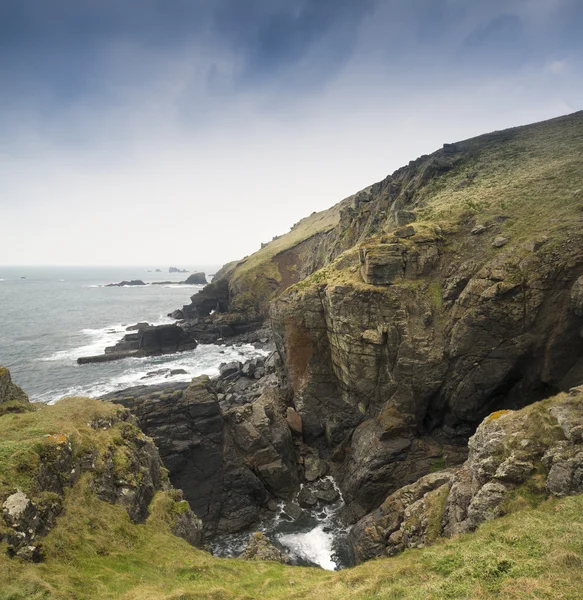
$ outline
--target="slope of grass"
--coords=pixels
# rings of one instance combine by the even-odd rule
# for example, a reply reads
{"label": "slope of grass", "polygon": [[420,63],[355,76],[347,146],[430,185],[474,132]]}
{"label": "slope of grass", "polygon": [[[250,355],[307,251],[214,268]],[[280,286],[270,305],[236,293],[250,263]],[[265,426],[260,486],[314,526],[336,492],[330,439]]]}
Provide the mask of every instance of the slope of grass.
{"label": "slope of grass", "polygon": [[71,493],[67,501],[67,513],[45,540],[46,562],[38,565],[27,564],[1,555],[0,560],[0,600],[13,600],[58,598],[62,599],[228,599],[248,600],[294,598],[341,599],[406,599],[493,598],[522,600],[537,598],[579,600],[583,583],[583,496],[550,501],[535,509],[526,509],[482,526],[476,533],[441,542],[427,549],[408,551],[398,557],[375,560],[355,568],[336,573],[264,562],[246,562],[234,559],[217,559],[169,534],[163,518],[159,518],[157,503],[162,502],[161,493],[153,500],[151,517],[145,525],[132,525],[123,509],[97,500],[83,481]]}

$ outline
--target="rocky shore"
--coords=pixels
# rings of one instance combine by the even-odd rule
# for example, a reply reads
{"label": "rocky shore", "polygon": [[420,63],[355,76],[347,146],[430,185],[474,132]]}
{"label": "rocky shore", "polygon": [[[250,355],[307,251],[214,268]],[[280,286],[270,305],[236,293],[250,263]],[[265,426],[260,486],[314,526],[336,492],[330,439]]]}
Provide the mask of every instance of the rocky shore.
{"label": "rocky shore", "polygon": [[196,348],[197,343],[193,336],[175,324],[152,326],[146,323],[140,323],[127,329],[133,332],[126,334],[116,345],[106,348],[104,354],[100,355],[81,357],[77,359],[78,364],[106,362],[132,357],[152,356],[182,352]]}

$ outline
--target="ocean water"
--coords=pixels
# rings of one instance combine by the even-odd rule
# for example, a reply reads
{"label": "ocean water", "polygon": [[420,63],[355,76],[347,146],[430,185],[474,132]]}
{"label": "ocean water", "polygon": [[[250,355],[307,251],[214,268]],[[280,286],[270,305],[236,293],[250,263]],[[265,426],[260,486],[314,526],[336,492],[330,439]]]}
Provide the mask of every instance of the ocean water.
{"label": "ocean water", "polygon": [[[203,287],[178,285],[189,275],[177,273],[148,271],[143,267],[0,267],[0,364],[9,368],[14,382],[21,386],[33,401],[52,402],[66,396],[79,395],[96,396],[135,385],[160,383],[166,381],[185,381],[202,374],[217,375],[220,363],[251,358],[262,354],[249,345],[234,348],[216,345],[201,345],[192,351],[159,357],[131,358],[109,363],[77,365],[77,357],[102,353],[106,347],[115,343],[126,333],[125,328],[140,321],[157,324],[174,322],[167,314],[189,302],[189,297]],[[176,283],[160,286],[116,287],[108,288],[103,285],[131,279],[142,279],[146,284],[156,281],[171,281]],[[167,379],[162,375],[143,380],[147,373],[164,368],[183,368],[188,374]],[[218,267],[211,266],[198,269],[213,274]]]}

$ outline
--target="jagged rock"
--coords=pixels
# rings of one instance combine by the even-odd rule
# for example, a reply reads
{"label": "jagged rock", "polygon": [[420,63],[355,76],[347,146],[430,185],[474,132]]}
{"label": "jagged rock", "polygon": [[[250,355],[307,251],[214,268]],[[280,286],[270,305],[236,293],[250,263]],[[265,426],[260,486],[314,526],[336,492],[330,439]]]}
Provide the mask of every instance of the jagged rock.
{"label": "jagged rock", "polygon": [[136,324],[126,327],[126,331],[139,331],[139,330],[150,326],[149,323],[145,322],[140,322]]}
{"label": "jagged rock", "polygon": [[447,536],[474,530],[480,523],[496,518],[507,510],[505,502],[524,485],[528,484],[529,494],[560,496],[583,492],[583,450],[580,446],[583,441],[583,388],[577,388],[569,395],[564,394],[517,411],[499,411],[487,417],[470,440],[468,459],[461,468],[428,475],[390,495],[380,507],[360,520],[350,532],[350,541],[358,561],[386,554],[391,554],[432,542],[440,535]]}
{"label": "jagged rock", "polygon": [[292,502],[288,502],[284,505],[283,510],[284,514],[288,516],[291,520],[296,521],[301,518],[304,513],[301,507],[296,504]]}
{"label": "jagged rock", "polygon": [[400,228],[396,230],[395,229],[394,235],[398,238],[408,238],[414,236],[416,232],[414,227],[410,225],[408,225],[408,226]]}
{"label": "jagged rock", "polygon": [[416,221],[416,214],[412,211],[400,210],[395,213],[395,221],[397,226],[400,227],[405,226],[415,221]]}
{"label": "jagged rock", "polygon": [[388,285],[394,282],[396,278],[404,274],[405,263],[403,258],[404,250],[400,244],[380,244],[375,246],[360,249],[361,273],[364,281],[372,285]]}
{"label": "jagged rock", "polygon": [[155,439],[173,484],[184,491],[185,497],[194,511],[203,521],[206,536],[237,531],[249,526],[257,520],[261,510],[269,501],[268,491],[280,497],[291,497],[298,485],[294,446],[285,418],[285,404],[275,390],[251,404],[225,411],[224,420],[210,381],[207,377],[198,377],[189,384],[135,388],[107,397],[126,406],[136,415],[141,427]]}
{"label": "jagged rock", "polygon": [[318,501],[329,504],[337,501],[340,497],[339,493],[330,479],[327,478],[321,479],[311,484],[310,489]]}
{"label": "jagged rock", "polygon": [[266,538],[264,534],[260,532],[257,532],[252,535],[249,543],[239,558],[245,560],[275,561],[285,564],[290,564],[290,558],[277,548]]}
{"label": "jagged rock", "polygon": [[486,227],[483,225],[479,225],[477,226],[471,230],[471,234],[474,235],[479,235],[484,233],[487,231],[487,227]]}
{"label": "jagged rock", "polygon": [[168,273],[188,273],[189,271],[185,269],[181,269],[171,266],[168,271],[170,272]]}
{"label": "jagged rock", "polygon": [[221,364],[219,368],[220,376],[222,378],[231,378],[237,375],[241,372],[241,363],[237,362],[230,362],[232,363]]}
{"label": "jagged rock", "polygon": [[328,469],[328,464],[315,453],[311,452],[304,457],[304,477],[309,482],[313,482],[326,474]]}
{"label": "jagged rock", "polygon": [[380,507],[360,520],[350,531],[349,540],[357,562],[361,562],[385,554],[394,554],[399,551],[435,540],[439,532],[443,509],[443,501],[446,499],[455,471],[443,471],[443,472],[426,475],[414,483],[399,489],[388,497]]}
{"label": "jagged rock", "polygon": [[296,466],[295,451],[291,434],[285,418],[286,412],[285,401],[275,389],[266,391],[259,399],[252,403],[239,408],[234,408],[226,412],[224,416],[230,427],[235,443],[240,450],[248,467],[258,474],[268,490],[281,498],[290,498],[299,485]]}

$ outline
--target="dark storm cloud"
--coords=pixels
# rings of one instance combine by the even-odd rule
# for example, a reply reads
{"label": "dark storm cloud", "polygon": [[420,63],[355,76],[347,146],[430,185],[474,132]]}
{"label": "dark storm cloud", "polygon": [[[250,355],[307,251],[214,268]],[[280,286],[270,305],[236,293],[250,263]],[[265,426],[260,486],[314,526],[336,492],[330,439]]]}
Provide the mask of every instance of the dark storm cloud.
{"label": "dark storm cloud", "polygon": [[339,65],[349,56],[355,40],[355,31],[360,21],[372,8],[374,0],[222,0],[132,0],[128,1],[8,0],[0,4],[0,70],[4,100],[16,100],[19,94],[45,87],[49,89],[49,98],[58,103],[66,103],[86,94],[95,96],[108,75],[102,68],[103,51],[117,43],[130,43],[147,50],[163,54],[179,53],[184,46],[202,44],[235,53],[241,64],[235,81],[241,86],[261,81],[291,68],[325,38],[327,45],[316,55],[319,76]]}

